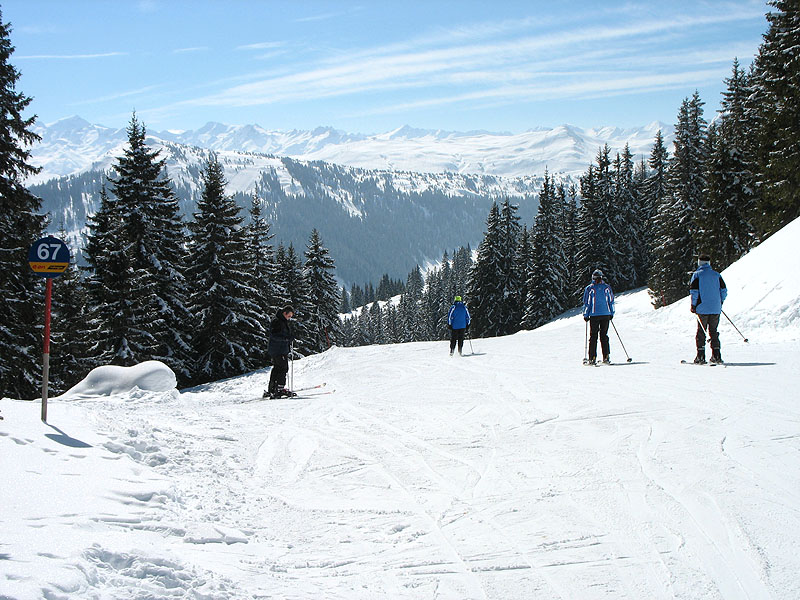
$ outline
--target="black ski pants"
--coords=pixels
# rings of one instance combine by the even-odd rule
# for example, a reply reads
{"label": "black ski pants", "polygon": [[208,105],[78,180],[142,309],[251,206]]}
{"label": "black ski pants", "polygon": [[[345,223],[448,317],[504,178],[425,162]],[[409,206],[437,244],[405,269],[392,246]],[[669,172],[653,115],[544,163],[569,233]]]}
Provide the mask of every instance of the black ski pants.
{"label": "black ski pants", "polygon": [[594,316],[590,317],[589,357],[590,360],[596,360],[597,354],[597,347],[598,335],[600,340],[603,358],[609,357],[610,353],[610,349],[608,332],[611,316]]}
{"label": "black ski pants", "polygon": [[450,352],[452,355],[457,343],[458,345],[458,351],[461,355],[463,347],[465,333],[466,329],[451,329],[450,346]]}
{"label": "black ski pants", "polygon": [[696,337],[696,346],[699,351],[704,350],[704,346],[706,341],[706,331],[708,332],[711,342],[711,346],[712,350],[720,350],[720,342],[719,338],[718,327],[720,320],[720,314],[697,314],[698,322]]}
{"label": "black ski pants", "polygon": [[268,388],[268,392],[276,392],[285,387],[286,381],[286,376],[289,370],[288,355],[272,355],[273,366],[271,370]]}

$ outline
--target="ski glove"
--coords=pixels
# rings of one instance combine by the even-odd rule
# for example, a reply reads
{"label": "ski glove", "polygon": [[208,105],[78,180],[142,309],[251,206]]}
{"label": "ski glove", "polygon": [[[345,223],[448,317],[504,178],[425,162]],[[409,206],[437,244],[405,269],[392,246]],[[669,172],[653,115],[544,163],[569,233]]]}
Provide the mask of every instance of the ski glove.
{"label": "ski glove", "polygon": [[584,320],[588,322],[590,319],[590,317],[588,316],[584,316]]}
{"label": "ski glove", "polygon": [[690,309],[692,313],[696,313],[696,306],[692,304]]}

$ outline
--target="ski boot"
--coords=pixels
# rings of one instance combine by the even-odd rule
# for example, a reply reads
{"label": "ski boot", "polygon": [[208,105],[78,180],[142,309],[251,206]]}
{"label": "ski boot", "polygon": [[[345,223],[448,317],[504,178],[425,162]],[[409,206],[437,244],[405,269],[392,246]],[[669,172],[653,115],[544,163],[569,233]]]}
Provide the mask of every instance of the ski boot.
{"label": "ski boot", "polygon": [[710,359],[710,363],[715,364],[720,364],[724,362],[722,358],[721,357],[721,352],[719,348],[715,349],[712,349],[712,355]]}
{"label": "ski boot", "polygon": [[587,365],[592,365],[592,366],[597,364],[596,358],[589,358]]}
{"label": "ski boot", "polygon": [[608,365],[610,365],[611,364],[610,357],[611,356],[607,355],[603,357],[603,364]]}
{"label": "ski boot", "polygon": [[697,355],[694,360],[695,365],[696,364],[706,364],[705,353],[705,349],[703,348],[698,348]]}

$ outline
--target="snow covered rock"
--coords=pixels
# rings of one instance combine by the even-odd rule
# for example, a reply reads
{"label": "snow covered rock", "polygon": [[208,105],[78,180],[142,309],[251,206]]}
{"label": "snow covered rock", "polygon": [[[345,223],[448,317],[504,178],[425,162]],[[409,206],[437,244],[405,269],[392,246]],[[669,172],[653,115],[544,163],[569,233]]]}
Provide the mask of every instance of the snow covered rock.
{"label": "snow covered rock", "polygon": [[173,371],[166,365],[158,361],[146,361],[137,365],[126,367],[108,365],[95,368],[89,373],[85,379],[63,394],[60,398],[65,399],[83,399],[102,396],[109,396],[127,393],[137,388],[144,391],[161,392],[167,392],[175,389],[177,384],[176,377]]}

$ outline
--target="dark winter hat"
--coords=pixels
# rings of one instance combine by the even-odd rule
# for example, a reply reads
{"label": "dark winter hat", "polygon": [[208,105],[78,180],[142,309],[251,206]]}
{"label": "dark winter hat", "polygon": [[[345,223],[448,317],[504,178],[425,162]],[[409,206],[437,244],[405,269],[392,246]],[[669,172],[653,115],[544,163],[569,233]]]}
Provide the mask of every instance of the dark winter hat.
{"label": "dark winter hat", "polygon": [[598,279],[598,280],[603,278],[603,273],[600,269],[596,269],[592,274],[592,279]]}
{"label": "dark winter hat", "polygon": [[707,253],[701,253],[698,257],[698,262],[708,262],[710,263],[711,258],[709,254]]}
{"label": "dark winter hat", "polygon": [[293,313],[295,312],[294,308],[290,305],[287,305],[282,309],[282,313],[286,314],[287,313]]}

